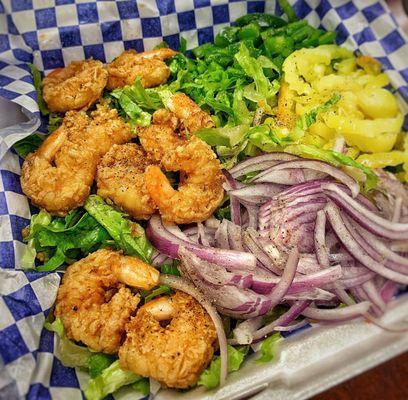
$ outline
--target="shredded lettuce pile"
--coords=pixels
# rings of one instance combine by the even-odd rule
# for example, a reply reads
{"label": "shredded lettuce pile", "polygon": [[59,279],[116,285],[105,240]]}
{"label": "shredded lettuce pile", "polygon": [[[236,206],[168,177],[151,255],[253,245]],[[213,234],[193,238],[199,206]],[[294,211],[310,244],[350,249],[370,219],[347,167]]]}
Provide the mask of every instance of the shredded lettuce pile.
{"label": "shredded lettuce pile", "polygon": [[93,352],[84,346],[80,346],[71,341],[66,337],[64,328],[61,321],[58,317],[53,323],[45,322],[45,328],[57,334],[58,338],[56,350],[56,355],[64,366],[69,367],[78,367],[88,371],[91,378],[87,387],[84,392],[87,400],[101,400],[110,394],[127,385],[132,385],[133,389],[145,395],[149,394],[149,384],[147,379],[140,376],[129,371],[125,371],[120,368],[119,361],[116,356]]}
{"label": "shredded lettuce pile", "polygon": [[[72,210],[66,217],[52,217],[47,211],[43,210],[32,216],[25,240],[28,245],[22,259],[22,267],[26,269],[34,268],[38,271],[52,271],[67,263],[71,263],[100,248],[111,247],[124,250],[125,254],[136,256],[149,263],[151,259],[153,248],[146,236],[144,229],[138,224],[129,220],[127,216],[104,202],[102,198],[96,195],[90,195],[83,208]],[[43,261],[42,265],[35,267],[35,257]]]}

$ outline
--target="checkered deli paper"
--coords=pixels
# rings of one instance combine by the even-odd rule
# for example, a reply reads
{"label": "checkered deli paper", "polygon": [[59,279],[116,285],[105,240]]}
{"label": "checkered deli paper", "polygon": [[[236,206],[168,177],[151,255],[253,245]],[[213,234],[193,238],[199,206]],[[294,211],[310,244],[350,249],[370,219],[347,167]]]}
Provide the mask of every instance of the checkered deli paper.
{"label": "checkered deli paper", "polygon": [[[26,122],[0,130],[0,153],[1,165],[0,200],[0,399],[82,399],[80,388],[85,386],[88,378],[85,374],[63,366],[53,353],[56,339],[52,333],[43,329],[44,320],[54,302],[60,278],[57,273],[22,272],[18,263],[24,249],[21,231],[29,222],[31,214],[36,212],[21,191],[19,177],[22,160],[10,148],[12,144],[40,128],[41,122],[31,75],[27,64],[34,63],[38,69],[45,72],[67,65],[71,61],[92,57],[108,63],[126,49],[147,50],[164,40],[174,49],[179,48],[180,36],[185,38],[190,48],[209,41],[223,28],[242,15],[255,12],[267,12],[279,15],[281,11],[275,1],[175,0],[118,1],[50,0],[2,0],[0,4],[0,96],[21,106],[27,118]],[[388,73],[406,111],[408,99],[408,43],[384,2],[369,0],[354,1],[338,0],[300,0],[293,3],[298,16],[306,19],[313,25],[337,31],[339,43],[379,59]],[[0,121],[5,119],[4,111],[0,109]],[[123,391],[116,398],[127,397]]]}

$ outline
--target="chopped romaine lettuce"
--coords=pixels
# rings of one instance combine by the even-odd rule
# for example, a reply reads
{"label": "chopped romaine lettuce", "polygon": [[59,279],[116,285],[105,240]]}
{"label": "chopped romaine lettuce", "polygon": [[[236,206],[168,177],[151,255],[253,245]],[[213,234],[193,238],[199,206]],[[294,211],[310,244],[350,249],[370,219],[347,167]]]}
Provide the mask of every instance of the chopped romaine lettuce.
{"label": "chopped romaine lettuce", "polygon": [[170,287],[166,285],[161,285],[157,287],[147,291],[141,291],[141,295],[145,302],[146,303],[148,302],[159,295],[168,294],[172,291]]}
{"label": "chopped romaine lettuce", "polygon": [[[275,85],[274,88],[271,83],[264,73],[263,69],[262,60],[256,59],[250,55],[250,53],[248,49],[242,41],[239,51],[234,55],[239,64],[245,72],[247,76],[251,77],[255,83],[256,89],[259,94],[263,98],[266,103],[275,95],[279,89],[279,86]],[[258,104],[261,106],[265,106],[268,104]]]}
{"label": "chopped romaine lettuce", "polygon": [[36,91],[37,97],[37,104],[38,102],[39,109],[42,115],[46,115],[50,112],[49,111],[43,97],[42,92],[42,81],[41,74],[37,68],[32,64],[28,64],[30,70],[33,77],[33,83]]}
{"label": "chopped romaine lettuce", "polygon": [[37,134],[33,134],[15,143],[13,146],[14,149],[21,158],[25,159],[28,154],[37,150],[39,146],[40,146],[44,139],[44,136],[42,135]]}
{"label": "chopped romaine lettuce", "polygon": [[118,358],[112,355],[101,353],[93,353],[89,358],[87,362],[87,366],[89,370],[89,373],[91,378],[95,378],[100,375],[103,371],[105,369],[109,367],[109,366]]}
{"label": "chopped romaine lettuce", "polygon": [[104,398],[109,394],[113,393],[120,388],[127,385],[133,384],[143,379],[141,376],[137,375],[130,371],[126,371],[120,368],[119,361],[118,359],[108,367],[103,370],[100,375],[90,380],[88,387],[84,392],[87,400],[100,400]]}
{"label": "chopped romaine lettuce", "polygon": [[56,355],[64,366],[69,367],[88,367],[88,361],[93,354],[89,349],[83,346],[80,346],[71,341],[66,337],[64,327],[61,320],[58,317],[53,323],[47,322],[43,326],[48,330],[54,332],[58,335],[59,338],[57,347],[55,350]]}
{"label": "chopped romaine lettuce", "polygon": [[172,264],[164,264],[160,266],[160,269],[161,273],[166,274],[179,276],[181,275],[179,271],[177,266],[179,262],[177,260],[173,260]]}
{"label": "chopped romaine lettuce", "polygon": [[317,119],[318,114],[326,111],[329,109],[339,101],[341,97],[340,94],[336,93],[329,100],[323,104],[315,108],[301,116],[296,122],[296,126],[300,129],[305,130],[315,123]]}
{"label": "chopped romaine lettuce", "polygon": [[260,349],[261,355],[257,360],[258,363],[264,363],[272,361],[275,357],[278,345],[279,340],[280,341],[281,337],[280,333],[275,333],[263,341],[261,346]]}
{"label": "chopped romaine lettuce", "polygon": [[[220,380],[220,376],[221,360],[219,356],[215,356],[209,366],[200,376],[197,384],[200,386],[205,386],[208,390],[219,386]],[[235,347],[228,345],[228,372],[237,371],[240,367],[246,356],[249,348],[249,346]]]}
{"label": "chopped romaine lettuce", "polygon": [[207,143],[212,146],[220,146],[233,147],[241,142],[245,137],[248,131],[249,127],[248,125],[238,125],[233,127],[213,128],[206,128],[199,130],[195,132],[195,136],[199,137]]}
{"label": "chopped romaine lettuce", "polygon": [[105,246],[111,239],[108,233],[89,213],[78,210],[71,211],[65,218],[56,217],[52,218],[45,210],[41,210],[39,214],[33,216],[29,228],[29,233],[25,240],[28,244],[26,252],[23,256],[22,264],[23,268],[34,268],[34,258],[37,253],[41,253],[41,258],[45,263],[37,268],[38,271],[51,271],[56,269],[68,261],[78,259],[101,247]]}
{"label": "chopped romaine lettuce", "polygon": [[133,85],[129,85],[124,87],[115,89],[107,96],[112,99],[113,106],[118,109],[120,114],[131,123],[138,126],[148,126],[151,121],[151,112],[155,111],[163,106],[158,89],[146,89],[142,86],[140,77],[137,77]]}
{"label": "chopped romaine lettuce", "polygon": [[126,215],[107,204],[104,201],[100,196],[95,195],[91,195],[87,200],[84,207],[88,212],[99,224],[103,226],[113,239],[118,247],[122,249],[126,254],[136,256],[140,258],[145,262],[150,263],[153,251],[153,247],[148,240],[144,230],[140,225],[127,219]]}
{"label": "chopped romaine lettuce", "polygon": [[142,378],[133,384],[132,383],[132,388],[138,392],[145,396],[149,395],[150,391],[150,384],[148,379],[146,378]]}

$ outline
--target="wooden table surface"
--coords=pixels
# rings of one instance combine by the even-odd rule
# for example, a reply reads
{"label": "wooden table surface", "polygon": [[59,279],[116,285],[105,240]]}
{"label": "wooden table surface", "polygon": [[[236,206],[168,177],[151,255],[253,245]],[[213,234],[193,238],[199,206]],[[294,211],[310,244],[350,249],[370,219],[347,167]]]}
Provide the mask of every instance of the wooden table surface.
{"label": "wooden table surface", "polygon": [[406,353],[360,375],[338,385],[312,398],[311,400],[408,400],[408,353]]}

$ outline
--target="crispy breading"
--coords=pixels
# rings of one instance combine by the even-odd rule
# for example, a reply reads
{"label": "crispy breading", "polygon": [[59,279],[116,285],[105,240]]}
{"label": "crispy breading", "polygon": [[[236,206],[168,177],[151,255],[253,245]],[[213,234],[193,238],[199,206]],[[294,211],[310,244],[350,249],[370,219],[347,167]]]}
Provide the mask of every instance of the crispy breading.
{"label": "crispy breading", "polygon": [[63,112],[74,110],[87,109],[99,99],[107,83],[108,78],[108,74],[100,61],[90,59],[82,61],[73,61],[67,67],[54,70],[45,77],[42,82],[42,93],[45,100],[50,111]]}
{"label": "crispy breading", "polygon": [[[213,356],[217,343],[217,337],[215,327],[206,311],[194,298],[187,294],[178,291],[174,295],[149,302],[139,309],[137,313],[126,326],[126,340],[119,350],[119,356],[121,367],[146,377],[152,377],[168,387],[175,388],[188,388],[196,383],[202,371],[207,367]],[[160,323],[167,319],[168,324],[163,326]]]}

